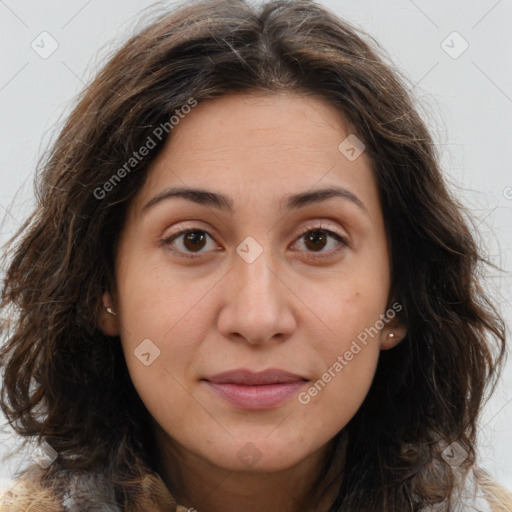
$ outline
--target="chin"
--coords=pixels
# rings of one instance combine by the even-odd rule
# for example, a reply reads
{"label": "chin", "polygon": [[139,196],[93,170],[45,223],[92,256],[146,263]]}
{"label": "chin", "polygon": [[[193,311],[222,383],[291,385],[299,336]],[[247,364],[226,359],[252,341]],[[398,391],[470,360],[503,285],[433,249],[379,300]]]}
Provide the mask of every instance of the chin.
{"label": "chin", "polygon": [[209,446],[208,453],[195,453],[215,465],[229,471],[260,473],[277,472],[285,470],[299,463],[310,455],[310,452],[304,451],[305,443],[298,440],[294,443],[287,442],[285,447],[281,440],[266,438],[253,439],[247,437],[243,440],[232,439],[230,443],[215,443],[215,446]]}

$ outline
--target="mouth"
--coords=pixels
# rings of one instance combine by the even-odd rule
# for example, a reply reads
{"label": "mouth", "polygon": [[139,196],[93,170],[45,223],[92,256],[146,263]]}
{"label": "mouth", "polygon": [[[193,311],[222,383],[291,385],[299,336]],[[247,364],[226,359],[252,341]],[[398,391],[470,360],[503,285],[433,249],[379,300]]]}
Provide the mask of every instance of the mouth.
{"label": "mouth", "polygon": [[278,369],[273,369],[260,372],[254,372],[244,369],[239,369],[215,375],[201,380],[218,396],[235,407],[246,410],[259,410],[275,408],[284,403],[297,394],[300,388],[309,381],[302,376]]}

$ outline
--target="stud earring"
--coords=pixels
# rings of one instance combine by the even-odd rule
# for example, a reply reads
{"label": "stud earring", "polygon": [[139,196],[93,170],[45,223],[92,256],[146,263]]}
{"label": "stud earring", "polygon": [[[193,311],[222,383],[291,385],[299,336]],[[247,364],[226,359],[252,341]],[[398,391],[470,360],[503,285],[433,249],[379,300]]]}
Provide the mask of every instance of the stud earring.
{"label": "stud earring", "polygon": [[397,336],[393,333],[391,332],[387,334],[387,338],[392,339],[393,339]]}
{"label": "stud earring", "polygon": [[116,316],[116,314],[109,306],[108,308],[107,306],[106,311],[109,313],[115,316]]}

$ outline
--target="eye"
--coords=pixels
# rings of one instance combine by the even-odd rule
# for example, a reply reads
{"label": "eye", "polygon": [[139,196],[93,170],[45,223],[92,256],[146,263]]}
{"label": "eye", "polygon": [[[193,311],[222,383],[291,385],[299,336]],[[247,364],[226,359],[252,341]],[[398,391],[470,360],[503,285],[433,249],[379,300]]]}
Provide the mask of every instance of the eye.
{"label": "eye", "polygon": [[[317,227],[303,232],[299,237],[298,241],[305,239],[302,245],[306,247],[306,252],[317,253],[307,257],[313,259],[320,257],[331,256],[337,253],[348,245],[346,241],[342,236],[335,232],[321,227]],[[181,231],[161,241],[163,245],[169,246],[170,250],[184,257],[193,258],[209,249],[203,250],[208,247],[208,240],[213,242],[213,238],[205,231],[201,229],[190,228]],[[209,251],[220,249],[213,243]],[[335,247],[327,250],[323,250],[330,245]]]}
{"label": "eye", "polygon": [[[171,236],[162,241],[163,245],[169,245],[172,251],[180,254],[180,256],[193,258],[195,253],[200,253],[203,248],[207,246],[208,238],[213,241],[212,237],[205,231],[198,229],[187,229]],[[177,249],[172,246],[173,244],[178,245]]]}
{"label": "eye", "polygon": [[[306,247],[307,252],[313,252],[313,255],[308,255],[307,258],[314,259],[319,257],[330,256],[336,254],[341,250],[348,245],[346,241],[342,236],[335,232],[324,228],[319,227],[319,228],[310,229],[305,232],[299,237],[298,241],[305,240],[301,245]],[[324,250],[326,246],[328,250]]]}

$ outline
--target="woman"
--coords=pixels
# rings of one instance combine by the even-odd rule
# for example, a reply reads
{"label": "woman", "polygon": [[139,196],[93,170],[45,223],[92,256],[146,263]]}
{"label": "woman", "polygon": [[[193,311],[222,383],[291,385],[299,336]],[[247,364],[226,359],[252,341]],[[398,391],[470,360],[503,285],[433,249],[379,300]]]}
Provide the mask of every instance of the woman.
{"label": "woman", "polygon": [[239,1],[192,1],[160,17],[121,48],[88,87],[69,118],[43,168],[38,190],[38,208],[17,234],[4,283],[2,305],[16,308],[0,358],[4,372],[2,408],[20,435],[40,441],[33,464],[5,490],[1,510],[201,511],[344,511],[511,510],[511,495],[476,465],[475,448],[477,421],[485,388],[497,379],[505,351],[504,322],[480,287],[475,270],[482,260],[458,203],[447,192],[431,138],[398,75],[356,29],[311,1],[273,1],[256,8]]}

